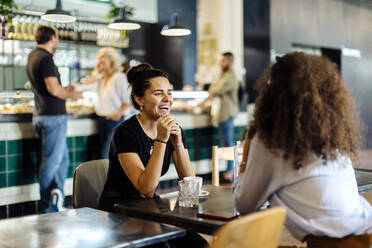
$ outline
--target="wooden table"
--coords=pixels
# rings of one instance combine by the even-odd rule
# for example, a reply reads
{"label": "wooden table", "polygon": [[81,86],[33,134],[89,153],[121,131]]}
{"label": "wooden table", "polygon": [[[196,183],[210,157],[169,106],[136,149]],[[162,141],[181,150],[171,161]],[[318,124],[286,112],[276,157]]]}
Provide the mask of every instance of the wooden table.
{"label": "wooden table", "polygon": [[368,191],[372,191],[372,170],[361,169],[357,169],[355,170],[356,178],[358,186],[359,193],[363,193]]}
{"label": "wooden table", "polygon": [[61,247],[68,248],[72,247],[81,248],[87,247],[91,248],[98,247],[141,247],[165,241],[171,239],[184,236],[186,232],[181,229],[153,222],[123,216],[89,208],[81,208],[68,210],[57,213],[52,213],[40,215],[34,215],[16,218],[6,219],[0,221],[0,247]]}
{"label": "wooden table", "polygon": [[[222,186],[218,187],[210,185],[204,185],[202,189],[209,191],[210,195],[205,198],[200,198],[200,205],[196,208],[183,208],[178,206],[177,201],[177,195],[175,194],[168,197],[149,199],[144,199],[118,204],[114,206],[116,212],[129,216],[136,217],[144,219],[173,225],[184,228],[191,231],[208,234],[212,234],[219,228],[227,222],[223,221],[206,218],[202,218],[197,216],[198,213],[203,212],[215,213],[217,215],[227,216],[237,214],[233,204],[232,188],[228,186]],[[364,192],[372,189],[372,170],[356,170],[356,176],[359,192]]]}
{"label": "wooden table", "polygon": [[213,234],[217,229],[227,222],[223,221],[206,218],[196,217],[199,212],[211,211],[219,215],[236,215],[237,213],[233,205],[232,187],[222,186],[218,187],[210,185],[206,185],[202,188],[210,193],[206,198],[200,198],[199,206],[195,208],[189,208],[179,207],[177,203],[177,194],[169,197],[149,199],[144,199],[113,205],[116,212],[129,216],[133,216],[162,223],[165,223],[178,226],[194,232],[209,234]]}

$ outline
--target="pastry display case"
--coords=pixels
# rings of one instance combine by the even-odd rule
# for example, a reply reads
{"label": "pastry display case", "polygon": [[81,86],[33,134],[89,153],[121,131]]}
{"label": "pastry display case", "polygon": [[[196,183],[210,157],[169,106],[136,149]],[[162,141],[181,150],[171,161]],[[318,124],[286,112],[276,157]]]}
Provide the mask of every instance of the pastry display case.
{"label": "pastry display case", "polygon": [[[0,92],[0,122],[6,122],[11,121],[20,122],[31,121],[33,111],[35,106],[34,95],[31,91],[8,91],[6,92]],[[96,97],[96,92],[83,92],[83,98],[76,100],[66,100],[66,109],[68,114],[75,118],[82,117],[86,117],[91,116],[94,112],[94,108]]]}
{"label": "pastry display case", "polygon": [[180,112],[186,112],[194,114],[200,114],[209,112],[209,101],[203,101],[209,96],[208,91],[173,91],[173,95],[174,101],[172,108],[174,110]]}
{"label": "pastry display case", "polygon": [[0,114],[14,114],[27,113],[31,114],[33,112],[34,106],[34,96],[32,92],[28,91],[15,91],[9,92],[11,91],[7,92],[0,92]]}
{"label": "pastry display case", "polygon": [[81,99],[75,100],[68,99],[66,102],[66,110],[69,114],[73,114],[75,118],[76,117],[91,115],[95,113],[95,107],[94,109],[96,98],[97,100],[97,93],[95,92],[83,92],[83,96]]}

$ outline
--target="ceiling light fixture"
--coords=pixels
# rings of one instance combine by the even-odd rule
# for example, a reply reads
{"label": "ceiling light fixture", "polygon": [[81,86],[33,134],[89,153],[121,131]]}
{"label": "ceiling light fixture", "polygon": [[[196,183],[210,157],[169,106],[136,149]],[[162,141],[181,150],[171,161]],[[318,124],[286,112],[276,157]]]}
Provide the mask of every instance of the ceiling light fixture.
{"label": "ceiling light fixture", "polygon": [[55,9],[51,9],[46,11],[44,15],[41,16],[41,19],[45,21],[53,22],[66,23],[70,23],[76,21],[76,17],[72,16],[69,11],[66,11],[62,9],[62,5],[61,0],[56,0],[56,5]]}
{"label": "ceiling light fixture", "polygon": [[189,29],[180,22],[176,13],[173,13],[170,19],[170,24],[168,25],[164,25],[164,26],[161,31],[161,35],[168,36],[186,36],[191,34],[191,30]]}
{"label": "ceiling light fixture", "polygon": [[108,26],[110,29],[121,30],[135,30],[140,28],[141,27],[140,24],[130,21],[126,16],[125,8],[123,6],[120,10],[118,18],[114,19]]}

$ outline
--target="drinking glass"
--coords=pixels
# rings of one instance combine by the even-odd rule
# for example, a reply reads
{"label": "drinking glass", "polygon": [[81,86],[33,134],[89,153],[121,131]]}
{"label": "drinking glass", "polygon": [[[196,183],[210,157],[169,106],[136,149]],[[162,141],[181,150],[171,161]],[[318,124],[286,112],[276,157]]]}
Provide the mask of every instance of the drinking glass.
{"label": "drinking glass", "polygon": [[244,141],[237,141],[237,145],[234,148],[234,164],[233,177],[233,181],[235,181],[239,175],[240,167],[242,160],[243,155]]}
{"label": "drinking glass", "polygon": [[194,180],[199,181],[199,194],[202,188],[203,182],[203,178],[201,177],[195,176],[192,176],[188,177],[184,177],[183,180],[186,181]]}
{"label": "drinking glass", "polygon": [[194,207],[198,206],[199,202],[200,182],[200,180],[196,179],[198,180],[180,180],[179,183],[179,206],[182,207]]}

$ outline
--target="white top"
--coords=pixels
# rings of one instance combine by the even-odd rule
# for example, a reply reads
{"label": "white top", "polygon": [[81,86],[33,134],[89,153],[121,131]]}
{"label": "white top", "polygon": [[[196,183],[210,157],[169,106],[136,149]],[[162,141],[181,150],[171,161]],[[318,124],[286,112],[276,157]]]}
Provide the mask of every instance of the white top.
{"label": "white top", "polygon": [[[121,72],[115,72],[109,79],[105,84],[101,78],[95,81],[91,84],[84,88],[84,90],[97,90],[97,99],[95,109],[97,116],[108,116],[115,113],[122,105],[124,103],[130,103],[130,90],[127,79],[125,74]],[[129,107],[124,114],[125,115],[130,111]]]}
{"label": "white top", "polygon": [[269,151],[256,135],[251,142],[246,172],[238,178],[233,187],[235,208],[243,215],[257,210],[267,200],[274,206],[282,206],[286,208],[287,212],[286,225],[288,229],[298,240],[302,241],[307,234],[340,238],[350,234],[372,233],[372,206],[359,194],[354,171],[350,158],[340,155],[337,160],[327,162],[315,156],[306,160],[308,165],[298,170],[294,169],[291,160],[282,159],[283,152],[278,152],[277,157]]}

